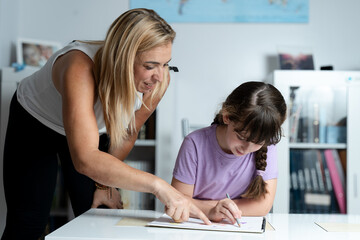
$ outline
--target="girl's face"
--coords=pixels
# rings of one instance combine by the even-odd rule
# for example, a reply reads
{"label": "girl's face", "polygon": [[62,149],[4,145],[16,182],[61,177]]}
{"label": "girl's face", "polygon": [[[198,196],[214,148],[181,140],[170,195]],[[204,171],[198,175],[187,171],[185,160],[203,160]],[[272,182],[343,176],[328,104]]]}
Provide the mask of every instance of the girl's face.
{"label": "girl's face", "polygon": [[225,152],[233,154],[237,156],[242,156],[252,152],[258,151],[264,144],[258,144],[251,142],[246,141],[247,137],[245,134],[243,135],[240,134],[235,131],[235,126],[233,122],[229,121],[229,120],[225,115],[224,118],[224,123],[227,124],[225,129],[223,132],[223,137],[220,139],[223,139],[222,144],[220,144],[220,145]]}
{"label": "girl's face", "polygon": [[137,56],[135,60],[134,67],[134,79],[136,88],[138,92],[144,93],[151,92],[155,88],[157,83],[163,81],[164,72],[168,70],[168,64],[171,59],[171,53],[172,45],[170,42],[169,44],[157,47],[150,50],[142,53]]}

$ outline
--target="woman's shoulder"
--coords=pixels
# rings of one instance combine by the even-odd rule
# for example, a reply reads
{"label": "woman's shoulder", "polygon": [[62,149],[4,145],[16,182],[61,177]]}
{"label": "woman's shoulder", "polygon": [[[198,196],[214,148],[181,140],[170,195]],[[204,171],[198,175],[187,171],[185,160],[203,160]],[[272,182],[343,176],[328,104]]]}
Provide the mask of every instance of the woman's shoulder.
{"label": "woman's shoulder", "polygon": [[65,86],[72,88],[76,86],[88,86],[94,88],[95,81],[93,75],[93,63],[91,59],[87,55],[80,51],[70,51],[57,59],[53,66],[52,72],[53,80],[55,86],[62,95],[64,90]]}
{"label": "woman's shoulder", "polygon": [[88,58],[93,62],[94,62],[94,58],[96,53],[102,45],[100,43],[96,42],[96,43],[77,41],[73,41],[57,52],[52,56],[53,58],[52,60],[54,65],[58,60],[60,58],[64,58],[62,57],[66,56],[71,58],[75,56],[84,57],[86,56]]}
{"label": "woman's shoulder", "polygon": [[71,72],[71,74],[78,73],[80,73],[92,71],[93,67],[93,62],[86,54],[81,51],[76,50],[72,50],[63,55],[58,58],[53,67],[53,71],[57,72],[58,69],[62,72]]}

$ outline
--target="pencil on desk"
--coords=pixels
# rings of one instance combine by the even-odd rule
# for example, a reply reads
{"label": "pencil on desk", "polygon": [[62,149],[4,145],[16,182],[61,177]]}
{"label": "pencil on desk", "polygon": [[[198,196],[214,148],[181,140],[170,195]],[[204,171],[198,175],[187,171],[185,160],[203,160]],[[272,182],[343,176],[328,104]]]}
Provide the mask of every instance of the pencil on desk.
{"label": "pencil on desk", "polygon": [[[240,228],[241,226],[240,219],[239,218],[235,218],[237,223]],[[231,200],[231,199],[228,193],[226,193],[226,197]]]}

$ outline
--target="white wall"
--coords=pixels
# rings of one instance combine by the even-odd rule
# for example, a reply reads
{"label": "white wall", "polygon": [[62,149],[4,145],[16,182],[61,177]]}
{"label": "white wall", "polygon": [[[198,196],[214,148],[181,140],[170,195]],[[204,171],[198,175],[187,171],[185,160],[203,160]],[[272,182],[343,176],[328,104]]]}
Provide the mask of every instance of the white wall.
{"label": "white wall", "polygon": [[[174,43],[172,64],[179,67],[180,71],[173,77],[172,90],[166,97],[172,99],[169,114],[165,114],[173,124],[176,135],[169,131],[163,134],[172,140],[166,142],[172,146],[164,149],[177,149],[181,142],[180,131],[180,118],[187,117],[192,123],[201,124],[209,124],[213,118],[215,112],[219,105],[234,87],[247,80],[263,80],[271,71],[277,67],[276,56],[277,45],[290,45],[311,46],[314,52],[314,58],[316,69],[323,65],[333,65],[336,70],[360,70],[360,33],[357,28],[360,23],[360,0],[310,0],[309,24],[268,23],[264,24],[254,23],[193,24],[187,23],[171,24],[177,32],[177,37]],[[40,39],[52,41],[58,41],[64,44],[74,39],[99,39],[103,38],[110,23],[119,15],[128,9],[129,0],[0,0],[0,67],[8,66],[10,62],[14,60],[15,53],[10,50],[11,43],[16,41],[17,37]],[[172,169],[163,169],[159,172],[167,172],[165,179],[169,181]],[[166,160],[173,162],[177,152],[172,151]]]}
{"label": "white wall", "polygon": [[[360,7],[360,0],[310,0],[309,24],[294,24],[280,23],[276,24],[242,23],[203,24],[176,23],[172,25],[177,32],[177,36],[174,46],[172,63],[180,68],[177,78],[178,82],[179,110],[180,114],[190,118],[192,122],[206,123],[210,122],[217,106],[230,91],[241,82],[249,80],[262,80],[277,66],[276,53],[276,47],[280,45],[290,45],[311,46],[314,52],[314,59],[317,70],[321,65],[334,65],[336,70],[360,70],[360,34],[356,27],[360,22],[360,16],[357,11]],[[74,39],[102,39],[110,23],[130,6],[127,0],[31,0],[0,0],[0,6],[18,3],[18,8],[16,12],[17,19],[11,19],[13,23],[9,23],[8,19],[0,18],[1,23],[6,22],[13,25],[13,34],[1,44],[3,49],[10,40],[15,41],[15,37],[20,37],[58,41],[64,44]],[[8,56],[0,54],[2,67],[9,61]],[[6,11],[5,17],[13,16],[2,7],[2,12]],[[203,100],[199,95],[210,96]],[[181,98],[185,92],[189,97]],[[1,35],[5,35],[2,27]],[[16,10],[13,6],[12,12]]]}
{"label": "white wall", "polygon": [[[172,63],[180,68],[177,78],[179,82],[177,92],[181,99],[178,108],[181,116],[189,117],[191,122],[209,123],[213,116],[215,109],[223,99],[235,86],[244,81],[251,80],[262,80],[277,66],[276,51],[278,45],[290,45],[311,46],[314,52],[314,59],[317,70],[321,65],[334,65],[336,70],[360,70],[360,33],[355,28],[360,22],[360,16],[357,11],[360,7],[360,0],[310,0],[309,24],[295,24],[279,23],[275,24],[245,23],[201,24],[180,23],[172,24],[177,33],[177,38],[174,46]],[[12,36],[1,43],[2,49],[9,46],[9,41],[15,41],[15,37],[20,37],[58,41],[64,44],[74,39],[102,39],[109,25],[120,14],[129,8],[128,0],[60,0],[0,0],[2,4],[15,6],[18,2],[18,9],[9,9],[16,12],[17,19],[11,19],[10,23],[8,19],[0,18],[0,23],[13,25]],[[9,56],[0,54],[1,66],[6,65],[9,61]],[[198,96],[203,94],[210,97],[204,101]],[[6,11],[5,18],[13,15],[2,8],[2,12]],[[189,97],[181,98],[185,92]],[[4,35],[3,29],[0,34]]]}
{"label": "white wall", "polygon": [[19,0],[0,0],[0,67],[9,66],[11,62],[15,60],[15,46],[12,41],[17,38],[18,34],[18,18]]}
{"label": "white wall", "polygon": [[[309,46],[313,49],[316,70],[325,65],[333,65],[336,70],[360,70],[360,33],[355,29],[360,22],[360,16],[357,12],[360,7],[360,0],[310,0],[309,24],[288,24],[284,23],[272,24],[238,23],[216,24],[172,24],[177,33],[177,37],[174,44],[172,64],[179,67],[180,72],[172,74],[177,78],[171,83],[176,89],[174,96],[172,118],[173,132],[167,132],[167,139],[160,143],[171,145],[166,149],[178,149],[181,143],[180,126],[181,119],[185,117],[192,123],[198,125],[209,125],[221,103],[232,90],[244,81],[253,80],[264,80],[271,71],[278,67],[277,58],[277,46],[282,45]],[[165,180],[170,181],[172,176],[172,169],[165,169],[175,164],[176,152],[171,152],[167,159],[160,159],[159,161],[167,164],[158,166],[159,173]]]}

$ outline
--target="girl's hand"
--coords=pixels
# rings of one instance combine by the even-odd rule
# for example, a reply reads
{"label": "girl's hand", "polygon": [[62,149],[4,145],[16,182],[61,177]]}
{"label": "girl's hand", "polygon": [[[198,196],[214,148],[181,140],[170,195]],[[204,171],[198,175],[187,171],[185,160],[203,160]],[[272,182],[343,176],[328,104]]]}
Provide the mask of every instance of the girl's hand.
{"label": "girl's hand", "polygon": [[215,207],[214,207],[210,210],[209,215],[210,220],[218,222],[222,220],[223,219],[227,219],[233,224],[237,223],[235,218],[241,218],[242,213],[239,209],[237,205],[231,200],[227,198],[221,200],[217,203]]}
{"label": "girl's hand", "polygon": [[123,209],[123,201],[122,203],[120,192],[115,188],[109,188],[108,190],[96,189],[94,193],[93,202],[91,208],[96,208],[100,206],[100,205],[104,205],[112,209]]}

